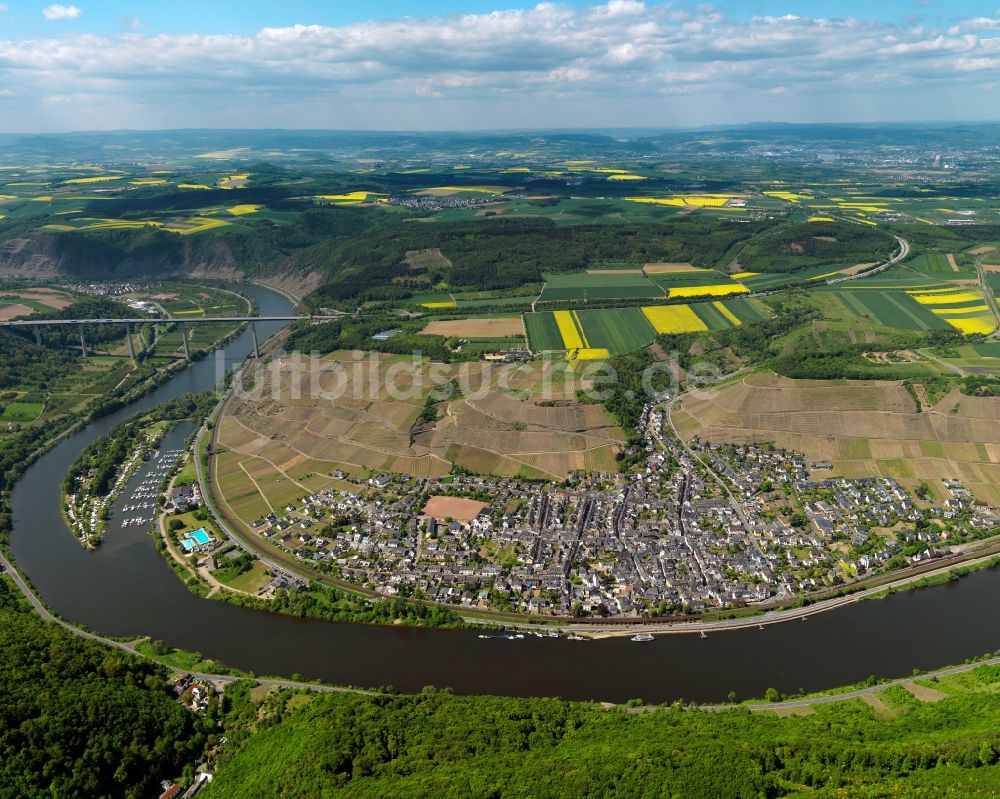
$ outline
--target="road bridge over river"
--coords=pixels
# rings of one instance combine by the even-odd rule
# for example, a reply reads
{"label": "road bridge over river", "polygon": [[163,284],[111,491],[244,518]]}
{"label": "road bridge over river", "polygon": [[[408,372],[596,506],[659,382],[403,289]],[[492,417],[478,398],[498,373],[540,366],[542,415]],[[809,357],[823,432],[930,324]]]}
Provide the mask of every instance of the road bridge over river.
{"label": "road bridge over river", "polygon": [[133,337],[135,327],[146,324],[154,325],[154,339],[157,324],[172,323],[177,324],[180,329],[186,360],[190,361],[190,354],[187,325],[194,324],[216,324],[223,323],[242,324],[249,323],[253,339],[254,357],[260,357],[260,351],[256,326],[256,322],[278,322],[307,320],[318,323],[330,321],[340,317],[334,316],[286,315],[288,316],[246,316],[204,317],[180,319],[175,317],[142,317],[120,318],[68,319],[21,319],[0,321],[0,326],[13,329],[24,328],[34,330],[36,342],[41,343],[40,332],[43,327],[64,326],[75,326],[79,328],[81,353],[85,358],[87,354],[87,345],[82,326],[87,325],[119,325],[125,328],[130,356],[134,362],[137,354]]}

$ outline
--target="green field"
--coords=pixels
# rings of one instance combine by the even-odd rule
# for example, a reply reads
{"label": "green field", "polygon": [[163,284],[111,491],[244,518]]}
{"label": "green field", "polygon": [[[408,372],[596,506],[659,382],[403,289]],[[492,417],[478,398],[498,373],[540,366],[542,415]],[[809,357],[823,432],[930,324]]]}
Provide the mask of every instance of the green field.
{"label": "green field", "polygon": [[891,289],[921,289],[925,290],[950,287],[948,283],[914,272],[906,268],[894,268],[872,277],[842,283],[837,285],[837,290],[861,291]]}
{"label": "green field", "polygon": [[953,271],[944,253],[936,252],[928,252],[918,255],[905,263],[908,267],[925,273],[949,273]]}
{"label": "green field", "polygon": [[823,281],[818,279],[814,281],[810,280],[837,270],[836,266],[819,266],[792,272],[765,272],[740,279],[739,282],[745,285],[753,292],[776,290],[790,285],[810,282],[821,285]]}
{"label": "green field", "polygon": [[975,354],[981,357],[990,358],[1000,358],[1000,342],[994,341],[969,345]]}
{"label": "green field", "polygon": [[0,420],[16,422],[25,422],[32,421],[39,417],[44,409],[44,403],[36,402],[21,402],[15,401],[0,405]]}
{"label": "green field", "polygon": [[729,284],[735,282],[727,275],[715,270],[701,270],[697,271],[654,273],[648,278],[664,289],[687,286],[703,286]]}
{"label": "green field", "polygon": [[749,299],[731,299],[721,301],[723,305],[743,323],[748,324],[765,320],[770,316],[767,308],[759,300]]}
{"label": "green field", "polygon": [[549,350],[565,350],[562,337],[552,312],[528,313],[524,315],[525,327],[530,347],[534,352]]}
{"label": "green field", "polygon": [[501,306],[515,308],[528,308],[534,300],[534,296],[521,296],[490,298],[468,299],[462,299],[462,294],[456,295],[456,307],[459,309],[466,309],[484,307]]}
{"label": "green field", "polygon": [[724,314],[711,303],[698,303],[691,306],[695,312],[706,324],[710,331],[722,330],[731,328],[733,325]]}
{"label": "green field", "polygon": [[[649,344],[656,338],[656,332],[640,307],[576,310],[575,317],[589,348],[606,349],[613,355],[626,354]],[[761,321],[769,317],[768,309],[757,299],[732,299],[723,301],[693,303],[688,306],[704,322],[709,331],[731,330],[735,325],[718,306],[725,308],[742,323],[748,324]],[[531,347],[534,351],[566,349],[552,310],[524,314],[525,325]]]}
{"label": "green field", "polygon": [[54,308],[36,299],[15,295],[4,295],[0,297],[0,309],[13,305],[19,305],[27,307],[39,313],[51,313]]}
{"label": "green field", "polygon": [[416,295],[413,296],[407,301],[415,304],[434,303],[450,303],[455,301],[449,292],[435,292]]}
{"label": "green field", "polygon": [[585,337],[591,348],[607,348],[612,355],[618,355],[633,351],[650,343],[655,337],[655,332],[650,324],[639,308],[584,310],[576,313],[582,325]]}
{"label": "green field", "polygon": [[902,291],[879,291],[841,291],[837,293],[844,305],[858,316],[869,318],[886,326],[909,330],[948,330],[952,327],[943,319]]}
{"label": "green field", "polygon": [[653,298],[663,298],[663,291],[645,275],[628,273],[616,274],[569,273],[544,275],[546,282],[540,298],[541,302],[559,302],[594,299]]}

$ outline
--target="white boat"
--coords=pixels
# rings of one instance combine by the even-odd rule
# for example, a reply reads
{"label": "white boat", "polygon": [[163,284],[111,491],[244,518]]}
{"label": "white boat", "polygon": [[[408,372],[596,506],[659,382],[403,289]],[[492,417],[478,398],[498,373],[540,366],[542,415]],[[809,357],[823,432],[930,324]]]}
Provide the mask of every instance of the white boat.
{"label": "white boat", "polygon": [[649,634],[638,634],[629,639],[634,642],[646,642],[655,640],[653,636]]}

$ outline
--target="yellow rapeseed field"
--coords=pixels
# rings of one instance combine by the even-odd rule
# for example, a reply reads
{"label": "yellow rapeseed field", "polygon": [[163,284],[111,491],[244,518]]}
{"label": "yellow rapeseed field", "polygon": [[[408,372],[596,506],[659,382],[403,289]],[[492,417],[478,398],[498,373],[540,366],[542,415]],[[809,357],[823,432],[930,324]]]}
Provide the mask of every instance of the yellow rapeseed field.
{"label": "yellow rapeseed field", "polygon": [[669,305],[644,307],[641,310],[658,334],[665,334],[708,331],[707,324],[687,305]]}
{"label": "yellow rapeseed field", "polygon": [[317,195],[316,199],[342,204],[360,203],[366,201],[370,197],[382,196],[381,194],[362,190],[357,190],[351,192],[340,194]]}
{"label": "yellow rapeseed field", "polygon": [[964,306],[959,309],[951,309],[935,307],[931,308],[932,313],[942,316],[947,316],[959,313],[964,314],[989,312],[989,306],[985,303],[972,306]]}
{"label": "yellow rapeseed field", "polygon": [[565,346],[568,350],[584,349],[588,349],[588,343],[582,334],[582,327],[578,327],[578,318],[575,312],[571,311],[555,311],[554,316]]}
{"label": "yellow rapeseed field", "polygon": [[421,303],[421,306],[430,309],[444,309],[457,307],[456,301],[441,301],[439,302],[429,302]]}
{"label": "yellow rapeseed field", "polygon": [[64,182],[67,184],[88,184],[114,181],[123,179],[124,176],[119,175],[115,176],[98,176],[77,178],[69,179]]}
{"label": "yellow rapeseed field", "polygon": [[788,191],[765,191],[762,193],[766,196],[784,200],[788,202],[797,203],[804,200],[809,201],[815,198],[810,194],[797,193]]}
{"label": "yellow rapeseed field", "polygon": [[229,208],[228,213],[239,216],[256,213],[262,206],[255,204],[240,204]]}
{"label": "yellow rapeseed field", "polygon": [[108,230],[119,229],[139,229],[147,226],[160,227],[163,223],[153,220],[132,220],[89,218],[81,218],[73,221],[83,223],[74,226],[70,225],[55,223],[44,225],[42,229],[66,232],[77,231]]}
{"label": "yellow rapeseed field", "polygon": [[704,296],[725,296],[733,294],[746,293],[750,291],[747,287],[738,283],[726,284],[698,286],[685,286],[670,288],[668,296],[672,299],[677,298],[697,297]]}
{"label": "yellow rapeseed field", "polygon": [[168,231],[184,235],[188,235],[224,226],[228,226],[230,223],[224,220],[208,217],[197,216],[178,220],[183,226],[169,227],[165,227]]}
{"label": "yellow rapeseed field", "polygon": [[977,334],[987,335],[993,332],[996,328],[996,321],[992,314],[986,314],[970,318],[945,318],[950,325],[966,335]]}
{"label": "yellow rapeseed field", "polygon": [[741,320],[720,301],[714,301],[713,306],[735,326],[739,326],[742,324]]}
{"label": "yellow rapeseed field", "polygon": [[567,352],[566,360],[601,360],[610,358],[610,351],[605,348],[579,348],[581,349],[571,350]]}
{"label": "yellow rapeseed field", "polygon": [[748,272],[740,272],[730,275],[731,279],[739,280],[755,276],[761,273],[746,271]]}
{"label": "yellow rapeseed field", "polygon": [[696,207],[722,207],[732,199],[737,199],[735,195],[698,194],[700,195],[677,195],[669,197],[629,197],[623,198],[629,201],[641,203],[664,205],[679,207],[691,206]]}
{"label": "yellow rapeseed field", "polygon": [[972,291],[957,291],[953,293],[925,292],[909,291],[908,293],[918,302],[923,305],[934,305],[967,302],[982,300],[982,296],[980,292]]}
{"label": "yellow rapeseed field", "polygon": [[607,180],[612,181],[641,181],[646,179],[645,177],[637,174],[618,173],[608,175]]}

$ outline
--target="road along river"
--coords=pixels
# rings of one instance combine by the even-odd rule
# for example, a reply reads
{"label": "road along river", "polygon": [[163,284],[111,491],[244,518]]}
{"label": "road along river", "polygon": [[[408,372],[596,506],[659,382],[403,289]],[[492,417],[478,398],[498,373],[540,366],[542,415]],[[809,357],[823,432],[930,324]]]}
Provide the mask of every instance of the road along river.
{"label": "road along river", "polygon": [[[188,391],[203,391],[215,383],[219,369],[212,356],[185,369],[149,396],[67,438],[35,463],[14,488],[11,552],[49,607],[66,619],[111,637],[149,636],[256,674],[291,675],[362,687],[392,685],[409,692],[431,684],[461,692],[621,701],[638,696],[652,703],[678,699],[718,703],[732,690],[741,698],[760,696],[771,686],[788,693],[819,690],[878,676],[906,676],[915,668],[931,669],[1000,648],[1000,631],[990,619],[1000,608],[1000,575],[987,569],[954,583],[848,606],[798,622],[712,634],[668,635],[643,644],[619,638],[577,642],[563,638],[479,639],[475,631],[356,625],[297,619],[194,597],[157,553],[145,525],[110,524],[104,544],[96,551],[85,551],[68,531],[60,513],[60,484],[71,464],[88,444],[132,415]],[[256,300],[262,315],[288,315],[292,307],[284,297],[258,286],[239,286]],[[252,349],[248,331],[225,347],[225,367],[237,367]],[[184,425],[168,435],[161,448],[173,449],[191,429]],[[130,514],[120,511],[131,491],[126,489],[113,512],[116,521]],[[279,323],[260,323],[257,330],[263,337],[279,330]],[[129,482],[141,482],[148,464]]]}

